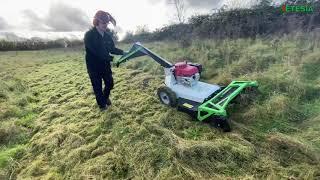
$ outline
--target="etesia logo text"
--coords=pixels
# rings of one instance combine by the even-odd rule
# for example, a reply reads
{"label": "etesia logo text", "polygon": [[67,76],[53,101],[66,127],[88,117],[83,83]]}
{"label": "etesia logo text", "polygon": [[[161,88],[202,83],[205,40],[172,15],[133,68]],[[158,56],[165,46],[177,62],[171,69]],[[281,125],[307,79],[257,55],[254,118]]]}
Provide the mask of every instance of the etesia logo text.
{"label": "etesia logo text", "polygon": [[313,11],[313,7],[309,5],[282,5],[282,7],[281,8],[283,13],[312,13]]}

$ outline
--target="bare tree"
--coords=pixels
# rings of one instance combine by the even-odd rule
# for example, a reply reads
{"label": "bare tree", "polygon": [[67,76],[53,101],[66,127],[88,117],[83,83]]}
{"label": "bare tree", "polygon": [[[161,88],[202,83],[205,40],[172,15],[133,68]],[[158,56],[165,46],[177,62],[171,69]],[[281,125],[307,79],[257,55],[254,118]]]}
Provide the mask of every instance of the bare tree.
{"label": "bare tree", "polygon": [[170,0],[170,5],[171,3],[174,7],[176,11],[175,17],[179,23],[185,23],[186,19],[186,8],[184,0]]}
{"label": "bare tree", "polygon": [[141,34],[150,32],[150,31],[147,25],[138,25],[136,28],[136,30],[134,34]]}

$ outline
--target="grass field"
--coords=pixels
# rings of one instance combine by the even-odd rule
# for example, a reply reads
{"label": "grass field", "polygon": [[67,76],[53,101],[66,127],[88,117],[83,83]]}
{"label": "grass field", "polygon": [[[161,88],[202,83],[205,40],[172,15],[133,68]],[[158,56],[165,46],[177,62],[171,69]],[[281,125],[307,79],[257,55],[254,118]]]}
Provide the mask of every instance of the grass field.
{"label": "grass field", "polygon": [[[227,134],[205,123],[199,122],[186,114],[160,104],[155,94],[156,90],[163,81],[163,71],[160,66],[146,57],[131,61],[119,68],[113,68],[115,86],[111,96],[113,104],[106,112],[100,112],[96,104],[84,63],[84,53],[82,49],[57,49],[37,51],[0,52],[0,179],[133,179],[206,179],[210,178],[271,179],[320,179],[320,40],[318,36],[300,34],[293,36],[286,36],[281,38],[224,40],[218,41],[194,41],[190,47],[182,48],[176,42],[157,42],[144,45],[174,63],[182,58],[201,63],[205,68],[202,80],[210,83],[227,84],[233,80],[258,80],[261,92],[253,103],[245,107],[236,104],[229,110],[233,131]],[[131,45],[121,44],[122,49],[128,49]]]}

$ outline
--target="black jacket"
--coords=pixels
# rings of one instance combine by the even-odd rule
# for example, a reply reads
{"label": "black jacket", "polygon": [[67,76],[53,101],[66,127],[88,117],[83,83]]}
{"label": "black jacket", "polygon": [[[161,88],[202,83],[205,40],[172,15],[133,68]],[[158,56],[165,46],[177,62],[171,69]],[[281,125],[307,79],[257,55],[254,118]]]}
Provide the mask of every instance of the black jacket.
{"label": "black jacket", "polygon": [[87,68],[89,72],[101,72],[110,70],[110,62],[114,58],[109,54],[122,55],[123,53],[124,52],[120,49],[116,48],[111,36],[109,33],[104,33],[104,34],[103,38],[101,35],[95,27],[93,27],[93,28],[86,32],[84,37],[84,41],[86,53],[86,57],[85,55],[86,60]]}

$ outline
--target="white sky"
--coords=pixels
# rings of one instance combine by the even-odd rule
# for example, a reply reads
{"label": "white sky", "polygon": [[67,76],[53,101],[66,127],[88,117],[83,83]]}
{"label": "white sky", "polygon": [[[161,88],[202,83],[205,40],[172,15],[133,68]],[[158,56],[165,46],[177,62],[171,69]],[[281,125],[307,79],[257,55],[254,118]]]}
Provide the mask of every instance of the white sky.
{"label": "white sky", "polygon": [[13,32],[20,34],[31,34],[26,26],[26,21],[22,13],[23,10],[29,9],[36,13],[40,17],[45,17],[47,14],[51,5],[55,3],[62,3],[69,6],[77,8],[83,11],[90,19],[91,24],[92,18],[97,10],[104,10],[108,12],[116,19],[118,28],[123,29],[122,34],[126,31],[130,30],[134,30],[139,25],[143,25],[147,24],[150,30],[154,30],[155,28],[160,27],[166,24],[170,18],[168,12],[166,7],[165,9],[165,3],[160,3],[152,4],[147,0],[138,0],[134,1],[126,0],[80,0],[72,1],[50,0],[1,0],[0,15],[9,25],[14,26],[13,29],[9,29]]}
{"label": "white sky", "polygon": [[[25,16],[22,12],[26,10],[30,10],[36,14],[40,18],[47,18],[49,10],[54,4],[61,3],[67,6],[78,9],[87,15],[90,25],[94,15],[97,10],[103,10],[109,12],[116,20],[118,33],[121,38],[126,31],[135,31],[138,26],[146,25],[151,30],[155,30],[156,28],[160,28],[173,22],[173,16],[175,12],[172,6],[167,4],[168,0],[91,0],[13,0],[1,0],[0,13],[0,18],[2,18],[11,26],[10,29],[0,30],[0,31],[13,32],[17,35],[27,37],[38,36],[44,38],[52,36],[63,36],[69,34],[74,34],[79,37],[83,37],[83,31],[63,33],[64,32],[35,32],[30,29]],[[229,4],[236,2],[240,5],[250,1],[257,1],[255,0],[198,0],[200,1],[193,0],[189,0],[189,2],[197,3],[202,1],[208,4],[207,6],[194,8],[188,8],[188,14],[197,14],[208,13],[212,9],[220,6],[222,2]]]}

